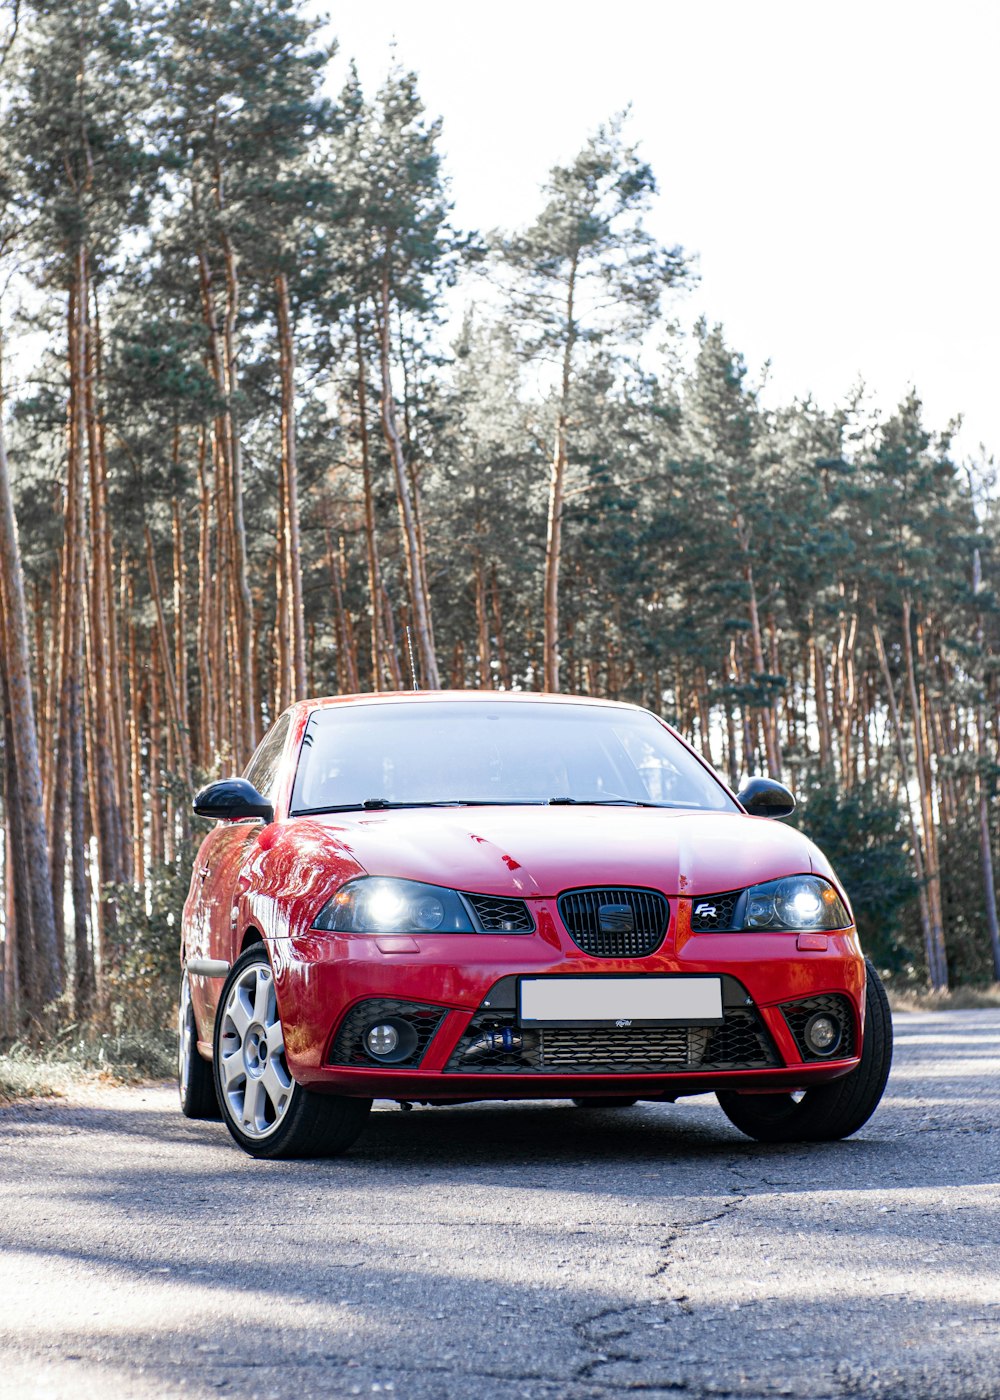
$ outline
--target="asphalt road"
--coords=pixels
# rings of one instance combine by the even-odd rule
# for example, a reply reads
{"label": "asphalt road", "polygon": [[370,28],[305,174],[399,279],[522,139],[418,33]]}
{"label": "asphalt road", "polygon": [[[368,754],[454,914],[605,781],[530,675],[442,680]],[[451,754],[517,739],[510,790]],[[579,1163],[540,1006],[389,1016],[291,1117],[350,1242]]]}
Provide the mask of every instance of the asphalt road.
{"label": "asphalt road", "polygon": [[346,1395],[511,1400],[515,1397],[712,1396],[878,1397],[882,1400],[989,1400],[1000,1393],[1000,1011],[897,1016],[897,1062],[881,1109],[865,1130],[845,1144],[762,1148],[740,1137],[710,1099],[614,1111],[581,1111],[556,1103],[416,1109],[377,1104],[366,1134],[346,1158],[331,1162],[258,1163],[234,1149],[221,1125],[185,1122],[168,1086],[99,1091],[79,1101],[27,1104],[0,1112],[0,1395],[9,1400],[134,1400],[235,1396],[299,1400]]}

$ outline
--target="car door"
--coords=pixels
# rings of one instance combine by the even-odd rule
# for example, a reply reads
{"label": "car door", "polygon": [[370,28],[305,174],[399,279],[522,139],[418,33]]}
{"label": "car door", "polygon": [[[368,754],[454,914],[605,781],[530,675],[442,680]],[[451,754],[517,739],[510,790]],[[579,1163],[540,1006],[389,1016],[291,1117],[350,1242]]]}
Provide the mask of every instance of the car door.
{"label": "car door", "polygon": [[[239,881],[244,867],[253,853],[262,827],[258,819],[219,822],[206,838],[198,854],[195,878],[201,882],[198,923],[201,931],[202,948],[197,950],[200,955],[232,963],[238,955],[235,924]],[[278,720],[260,744],[243,775],[262,795],[273,802],[281,761],[291,722],[291,712],[286,712]],[[209,1040],[222,980],[218,978],[191,978],[191,993],[201,1040]]]}

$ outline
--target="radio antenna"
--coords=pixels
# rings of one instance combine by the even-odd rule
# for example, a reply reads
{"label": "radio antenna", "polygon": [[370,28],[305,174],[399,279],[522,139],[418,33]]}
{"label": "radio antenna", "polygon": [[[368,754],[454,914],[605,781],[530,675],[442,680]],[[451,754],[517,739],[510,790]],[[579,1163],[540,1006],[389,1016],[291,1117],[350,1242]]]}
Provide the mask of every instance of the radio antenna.
{"label": "radio antenna", "polygon": [[412,632],[410,625],[405,625],[405,632],[407,644],[412,690],[417,691],[420,689],[417,678],[413,645]]}

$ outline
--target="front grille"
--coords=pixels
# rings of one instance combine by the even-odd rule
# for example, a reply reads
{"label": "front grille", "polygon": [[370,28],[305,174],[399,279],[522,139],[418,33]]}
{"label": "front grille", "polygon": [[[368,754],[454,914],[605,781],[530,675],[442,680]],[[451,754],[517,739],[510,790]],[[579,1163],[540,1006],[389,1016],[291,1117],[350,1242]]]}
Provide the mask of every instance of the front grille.
{"label": "front grille", "polygon": [[707,932],[731,930],[733,926],[734,916],[737,903],[743,891],[738,890],[721,893],[697,896],[692,899],[691,920],[691,929],[695,932]]}
{"label": "front grille", "polygon": [[702,1062],[708,1035],[707,1028],[671,1027],[639,1027],[634,1030],[610,1028],[581,1030],[565,1028],[552,1028],[541,1031],[540,1068],[549,1072],[598,1071],[635,1071],[641,1067],[652,1073],[663,1068],[679,1069]]}
{"label": "front grille", "polygon": [[548,1028],[520,1031],[514,1012],[480,1012],[475,1015],[448,1061],[446,1072],[468,1074],[640,1074],[765,1068],[779,1063],[778,1056],[757,1012],[753,1008],[725,1007],[722,1027]]}
{"label": "front grille", "polygon": [[589,955],[602,958],[643,958],[653,953],[663,941],[669,920],[669,906],[665,897],[657,891],[628,888],[595,888],[569,891],[558,897],[558,909],[563,922],[576,945]]}
{"label": "front grille", "polygon": [[515,899],[476,894],[465,894],[464,897],[472,907],[484,931],[521,932],[532,932],[534,928],[533,920],[524,901]]}
{"label": "front grille", "polygon": [[[854,1015],[850,999],[843,994],[825,994],[781,1005],[781,1010],[792,1034],[803,1060],[812,1061],[850,1058],[855,1055]],[[828,1014],[841,1026],[841,1041],[831,1054],[818,1054],[807,1045],[804,1034],[805,1025],[813,1015],[820,1012]]]}
{"label": "front grille", "polygon": [[373,1068],[381,1062],[367,1053],[363,1039],[365,1033],[372,1024],[390,1018],[402,1019],[412,1025],[417,1034],[417,1044],[412,1054],[405,1059],[382,1066],[386,1068],[412,1068],[419,1065],[430,1042],[447,1014],[446,1010],[440,1007],[390,999],[374,998],[359,1003],[345,1017],[337,1033],[329,1057],[329,1063],[346,1066]]}

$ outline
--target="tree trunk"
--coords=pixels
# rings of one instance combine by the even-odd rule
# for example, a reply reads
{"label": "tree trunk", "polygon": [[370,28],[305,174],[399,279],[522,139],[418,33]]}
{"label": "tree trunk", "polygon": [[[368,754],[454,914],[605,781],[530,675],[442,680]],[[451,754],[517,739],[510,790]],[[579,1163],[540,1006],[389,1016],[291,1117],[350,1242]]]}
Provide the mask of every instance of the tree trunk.
{"label": "tree trunk", "polygon": [[[183,724],[177,687],[171,660],[171,652],[151,531],[148,525],[143,525],[148,576],[156,620],[160,659],[164,685],[167,695],[169,716],[174,728],[184,783],[187,788],[192,788],[192,773],[187,731]],[[160,714],[158,709],[151,720],[151,726],[159,723]]]}
{"label": "tree trunk", "polygon": [[164,842],[162,800],[161,723],[162,703],[160,689],[160,666],[163,660],[162,647],[151,637],[149,650],[150,658],[150,687],[148,713],[149,725],[148,755],[149,759],[148,788],[150,821],[150,865],[153,870],[162,865],[164,860]]}
{"label": "tree trunk", "polygon": [[826,681],[826,669],[813,628],[812,614],[810,612],[808,646],[819,746],[820,767],[827,773],[833,773],[833,750]]}
{"label": "tree trunk", "polygon": [[493,688],[490,639],[487,608],[485,569],[481,555],[477,548],[474,569],[475,613],[476,620],[478,688],[483,689]]}
{"label": "tree trunk", "polygon": [[[19,545],[2,425],[3,394],[0,382],[0,604],[3,615],[3,667],[7,705],[11,719],[12,754],[17,776],[18,871],[26,886],[31,930],[19,930],[21,937],[29,937],[34,960],[33,1011],[37,1011],[60,994],[62,986],[53,907],[51,875],[37,731],[31,682],[28,622]],[[8,877],[14,864],[9,846],[4,851]]]}
{"label": "tree trunk", "polygon": [[289,631],[292,691],[295,699],[304,699],[306,691],[305,638],[300,549],[300,534],[296,444],[295,386],[295,358],[290,305],[286,275],[282,271],[275,277],[281,385],[281,463],[284,541],[281,557],[285,570],[283,589],[286,605],[286,621]]}
{"label": "tree trunk", "polygon": [[400,668],[399,655],[392,605],[383,580],[382,585],[382,604],[381,609],[385,638],[385,655],[389,671],[390,681],[393,689],[398,690],[406,688]]}
{"label": "tree trunk", "polygon": [[912,613],[910,599],[904,594],[902,620],[903,644],[912,721],[915,761],[924,836],[928,909],[931,921],[931,938],[934,960],[929,969],[935,989],[947,988],[948,980],[942,916],[940,871],[937,850],[937,836],[933,801],[932,778],[929,768],[929,759],[922,730],[922,717],[916,683],[911,630]]}
{"label": "tree trunk", "polygon": [[199,437],[198,468],[199,499],[198,504],[198,584],[197,607],[198,706],[199,712],[197,766],[205,771],[216,762],[218,744],[216,686],[216,664],[212,659],[211,639],[213,604],[211,494],[208,475],[206,431],[202,428]]}
{"label": "tree trunk", "polygon": [[[753,671],[758,684],[762,684],[766,672],[755,580],[747,546],[744,550],[744,577],[748,590],[748,610],[751,633]],[[765,706],[756,707],[763,736],[765,753],[769,776],[778,781],[781,777],[781,757],[778,747],[774,707],[773,702]]]}
{"label": "tree trunk", "polygon": [[[725,698],[726,738],[726,763],[729,784],[734,793],[737,789],[739,780],[739,763],[737,749],[737,737],[734,698],[730,692]],[[723,664],[723,673],[727,682],[727,691],[736,679],[735,660],[735,642],[731,641],[728,655]]]}
{"label": "tree trunk", "polygon": [[914,866],[917,883],[926,958],[932,984],[936,989],[947,986],[946,967],[943,982],[940,981],[943,957],[928,898],[923,847],[920,831],[909,794],[908,774],[909,769],[903,733],[887,658],[879,626],[874,622],[873,631],[877,654],[885,686],[887,703],[896,744],[905,804],[910,827]]}
{"label": "tree trunk", "polygon": [[[90,588],[87,597],[87,692],[90,700],[88,732],[91,736],[89,774],[93,826],[96,837],[99,893],[97,939],[99,968],[110,963],[110,944],[117,922],[117,906],[107,889],[124,878],[120,803],[117,790],[113,735],[114,709],[112,679],[116,660],[110,649],[111,611],[110,545],[107,512],[106,468],[96,392],[97,358],[93,324],[88,320],[85,347],[84,409],[86,422],[90,490],[89,521]],[[90,309],[89,267],[85,262],[83,270],[87,280],[80,295]]]}
{"label": "tree trunk", "polygon": [[563,349],[559,400],[549,486],[543,598],[543,690],[557,693],[560,688],[559,621],[562,526],[568,458],[568,417],[572,370],[572,358],[577,334],[575,318],[575,296],[578,259],[573,256],[568,275],[566,305],[566,336]]}
{"label": "tree trunk", "polygon": [[[247,761],[255,746],[257,716],[252,686],[252,606],[248,579],[245,525],[243,507],[242,454],[235,404],[238,387],[235,335],[240,293],[236,256],[230,240],[223,233],[220,237],[225,263],[225,308],[221,329],[216,309],[212,272],[205,247],[198,249],[202,309],[208,337],[208,367],[224,406],[215,423],[217,471],[215,503],[220,542],[225,539],[219,573],[226,569],[231,589],[231,610],[236,639],[234,663],[230,668],[234,703],[224,710],[231,731],[230,756],[238,768]],[[221,174],[217,173],[217,199],[221,213]]]}
{"label": "tree trunk", "polygon": [[342,694],[357,693],[360,688],[357,670],[353,629],[344,602],[340,562],[334,549],[330,527],[326,528],[327,553],[335,606],[337,649],[338,684]]}
{"label": "tree trunk", "polygon": [[696,692],[695,696],[699,721],[699,729],[700,745],[703,756],[710,766],[715,767],[711,743],[711,716],[708,701],[708,680],[704,666],[698,668],[696,683]]}
{"label": "tree trunk", "polygon": [[370,614],[371,687],[375,692],[381,690],[386,673],[384,663],[384,630],[381,599],[382,589],[375,516],[368,428],[367,383],[366,367],[361,326],[360,312],[356,309],[354,319],[354,331],[357,377],[358,419],[363,481],[365,531]]}
{"label": "tree trunk", "polygon": [[32,914],[23,870],[13,854],[22,848],[22,822],[23,806],[19,793],[14,747],[13,721],[5,682],[3,660],[0,656],[0,702],[4,743],[3,770],[4,777],[3,790],[6,812],[4,856],[5,861],[4,882],[6,933],[4,952],[10,959],[11,979],[9,1017],[13,1034],[39,1017],[45,1002],[39,990],[40,971],[32,931]]}
{"label": "tree trunk", "polygon": [[855,784],[856,770],[851,742],[858,702],[854,657],[858,623],[858,616],[855,610],[848,621],[842,617],[837,652],[837,660],[841,698],[840,727],[839,737],[840,747],[840,781],[845,791],[849,791]]}
{"label": "tree trunk", "polygon": [[[91,1010],[94,987],[93,960],[88,931],[89,894],[86,852],[85,773],[82,688],[83,660],[84,595],[87,587],[84,553],[86,461],[86,349],[88,309],[85,249],[81,247],[75,256],[72,287],[69,299],[70,445],[64,532],[64,619],[57,800],[69,839],[70,877],[73,910],[74,982],[77,1015],[86,1016]],[[54,891],[54,898],[62,899],[62,893]]]}
{"label": "tree trunk", "polygon": [[146,871],[142,766],[142,688],[140,684],[137,653],[133,579],[130,568],[127,573],[127,633],[129,708],[130,771],[131,785],[133,869],[135,883],[141,887],[145,882]]}
{"label": "tree trunk", "polygon": [[[977,697],[975,709],[976,744],[976,783],[980,852],[986,920],[992,958],[994,979],[1000,983],[1000,925],[998,919],[989,812],[989,796],[987,776],[991,766],[986,739],[986,717],[985,696],[981,694]],[[981,553],[976,548],[973,558],[973,595],[978,596],[982,589]],[[976,651],[982,663],[985,659],[983,614],[978,613],[975,636]]]}
{"label": "tree trunk", "polygon": [[223,340],[226,400],[226,425],[229,437],[230,497],[229,503],[232,552],[232,603],[239,651],[240,751],[235,757],[240,768],[248,761],[256,746],[258,725],[257,708],[253,682],[252,631],[252,603],[249,585],[244,506],[242,447],[236,411],[236,399],[238,392],[235,334],[240,294],[236,254],[227,235],[223,234],[222,241],[226,273],[226,305]]}
{"label": "tree trunk", "polygon": [[[74,917],[74,997],[76,1018],[86,1020],[95,1010],[96,977],[93,945],[90,938],[88,920],[90,900],[90,872],[87,857],[87,803],[83,713],[83,702],[78,679],[75,683],[71,714],[70,782],[71,786],[70,819],[71,883]],[[78,678],[82,671],[82,655],[77,654],[75,670]]]}
{"label": "tree trunk", "polygon": [[389,268],[386,260],[382,274],[380,344],[382,419],[383,431],[393,468],[401,523],[411,603],[423,674],[424,687],[428,689],[440,689],[440,678],[433,642],[430,601],[424,587],[424,573],[408,470],[405,455],[396,420],[396,408],[391,383],[390,360],[390,310]]}
{"label": "tree trunk", "polygon": [[496,567],[494,563],[491,567],[491,603],[497,646],[500,682],[503,689],[507,690],[512,687],[513,681],[506,648],[502,613]]}

